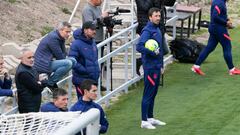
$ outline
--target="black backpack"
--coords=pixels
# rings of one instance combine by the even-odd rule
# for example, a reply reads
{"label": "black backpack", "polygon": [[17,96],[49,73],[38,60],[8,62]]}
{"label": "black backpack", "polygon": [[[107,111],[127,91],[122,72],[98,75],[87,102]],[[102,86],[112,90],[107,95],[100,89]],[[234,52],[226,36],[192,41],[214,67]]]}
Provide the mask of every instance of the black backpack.
{"label": "black backpack", "polygon": [[176,39],[170,42],[170,46],[171,54],[173,54],[173,57],[179,61],[179,62],[186,63],[195,63],[200,53],[205,47],[206,46],[196,41],[191,40],[187,39]]}
{"label": "black backpack", "polygon": [[177,0],[164,0],[164,5],[167,6],[173,6],[176,1]]}

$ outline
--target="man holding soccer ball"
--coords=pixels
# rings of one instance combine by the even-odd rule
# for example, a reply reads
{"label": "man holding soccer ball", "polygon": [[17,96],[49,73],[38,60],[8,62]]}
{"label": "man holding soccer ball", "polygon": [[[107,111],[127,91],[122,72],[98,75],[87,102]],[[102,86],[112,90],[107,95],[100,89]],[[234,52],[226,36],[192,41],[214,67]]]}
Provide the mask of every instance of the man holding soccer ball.
{"label": "man holding soccer ball", "polygon": [[148,13],[149,19],[148,23],[147,24],[143,29],[139,41],[137,45],[137,51],[141,53],[142,57],[144,73],[144,89],[141,108],[142,114],[141,128],[151,129],[155,129],[157,124],[158,125],[166,125],[166,123],[156,119],[153,116],[154,100],[158,90],[159,82],[161,74],[163,74],[164,70],[163,69],[164,64],[163,63],[163,52],[161,48],[162,48],[162,36],[159,28],[158,27],[160,20],[161,15],[160,13],[160,9],[158,8],[151,8]]}

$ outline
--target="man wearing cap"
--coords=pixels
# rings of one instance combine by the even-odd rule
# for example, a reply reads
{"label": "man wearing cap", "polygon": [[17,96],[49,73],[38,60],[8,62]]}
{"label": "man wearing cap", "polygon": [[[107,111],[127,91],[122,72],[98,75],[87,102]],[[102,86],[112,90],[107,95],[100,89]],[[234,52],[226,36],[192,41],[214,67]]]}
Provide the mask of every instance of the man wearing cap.
{"label": "man wearing cap", "polygon": [[98,51],[94,37],[96,34],[96,26],[94,22],[92,21],[88,21],[83,24],[82,29],[78,29],[74,31],[73,35],[75,40],[73,41],[71,46],[70,48],[69,57],[71,57],[75,58],[77,62],[75,66],[73,66],[73,77],[72,79],[73,83],[76,87],[78,98],[82,96],[83,94],[80,84],[81,84],[83,80],[87,79],[91,79],[97,82],[99,77],[100,72],[98,60]]}
{"label": "man wearing cap", "polygon": [[[103,0],[88,0],[88,2],[84,7],[82,13],[82,22],[84,23],[88,21],[92,21],[97,24],[98,21],[102,22],[104,18],[108,16],[108,12],[103,12],[101,11],[101,7],[100,7],[102,3]],[[103,41],[104,40],[103,27],[102,23],[98,23],[96,31],[96,34],[94,38],[95,38],[97,44]]]}

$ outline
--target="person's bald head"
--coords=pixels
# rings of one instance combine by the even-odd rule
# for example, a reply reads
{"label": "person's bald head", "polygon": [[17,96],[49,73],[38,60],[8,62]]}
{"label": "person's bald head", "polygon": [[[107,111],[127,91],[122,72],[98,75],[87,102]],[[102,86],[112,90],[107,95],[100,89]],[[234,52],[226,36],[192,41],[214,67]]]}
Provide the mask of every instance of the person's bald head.
{"label": "person's bald head", "polygon": [[21,59],[20,57],[21,60],[21,64],[22,63],[28,66],[32,67],[34,63],[34,54],[31,50],[25,49],[22,51]]}

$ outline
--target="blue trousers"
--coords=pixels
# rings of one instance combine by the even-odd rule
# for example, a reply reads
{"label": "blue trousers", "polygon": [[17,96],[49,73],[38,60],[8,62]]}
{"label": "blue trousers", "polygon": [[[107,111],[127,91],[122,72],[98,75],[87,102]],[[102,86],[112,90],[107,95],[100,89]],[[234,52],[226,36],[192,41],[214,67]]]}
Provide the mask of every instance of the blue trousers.
{"label": "blue trousers", "polygon": [[214,30],[218,32],[211,33],[210,31],[210,35],[209,37],[207,46],[205,48],[200,54],[195,64],[200,66],[202,63],[212,51],[214,51],[219,41],[223,49],[223,55],[226,63],[228,67],[228,69],[232,69],[234,66],[232,61],[231,44],[230,38],[227,36],[229,35],[226,30],[224,31],[222,31]]}
{"label": "blue trousers", "polygon": [[142,100],[142,104],[141,108],[142,114],[142,119],[143,121],[147,121],[147,118],[153,118],[154,101],[157,94],[160,78],[160,76],[161,72],[159,68],[159,70],[144,70],[144,90]]}
{"label": "blue trousers", "polygon": [[50,76],[48,80],[48,85],[52,86],[63,78],[72,68],[76,63],[76,60],[74,58],[70,57],[68,57],[68,58],[60,60],[55,60],[51,62],[51,69],[53,72]]}

